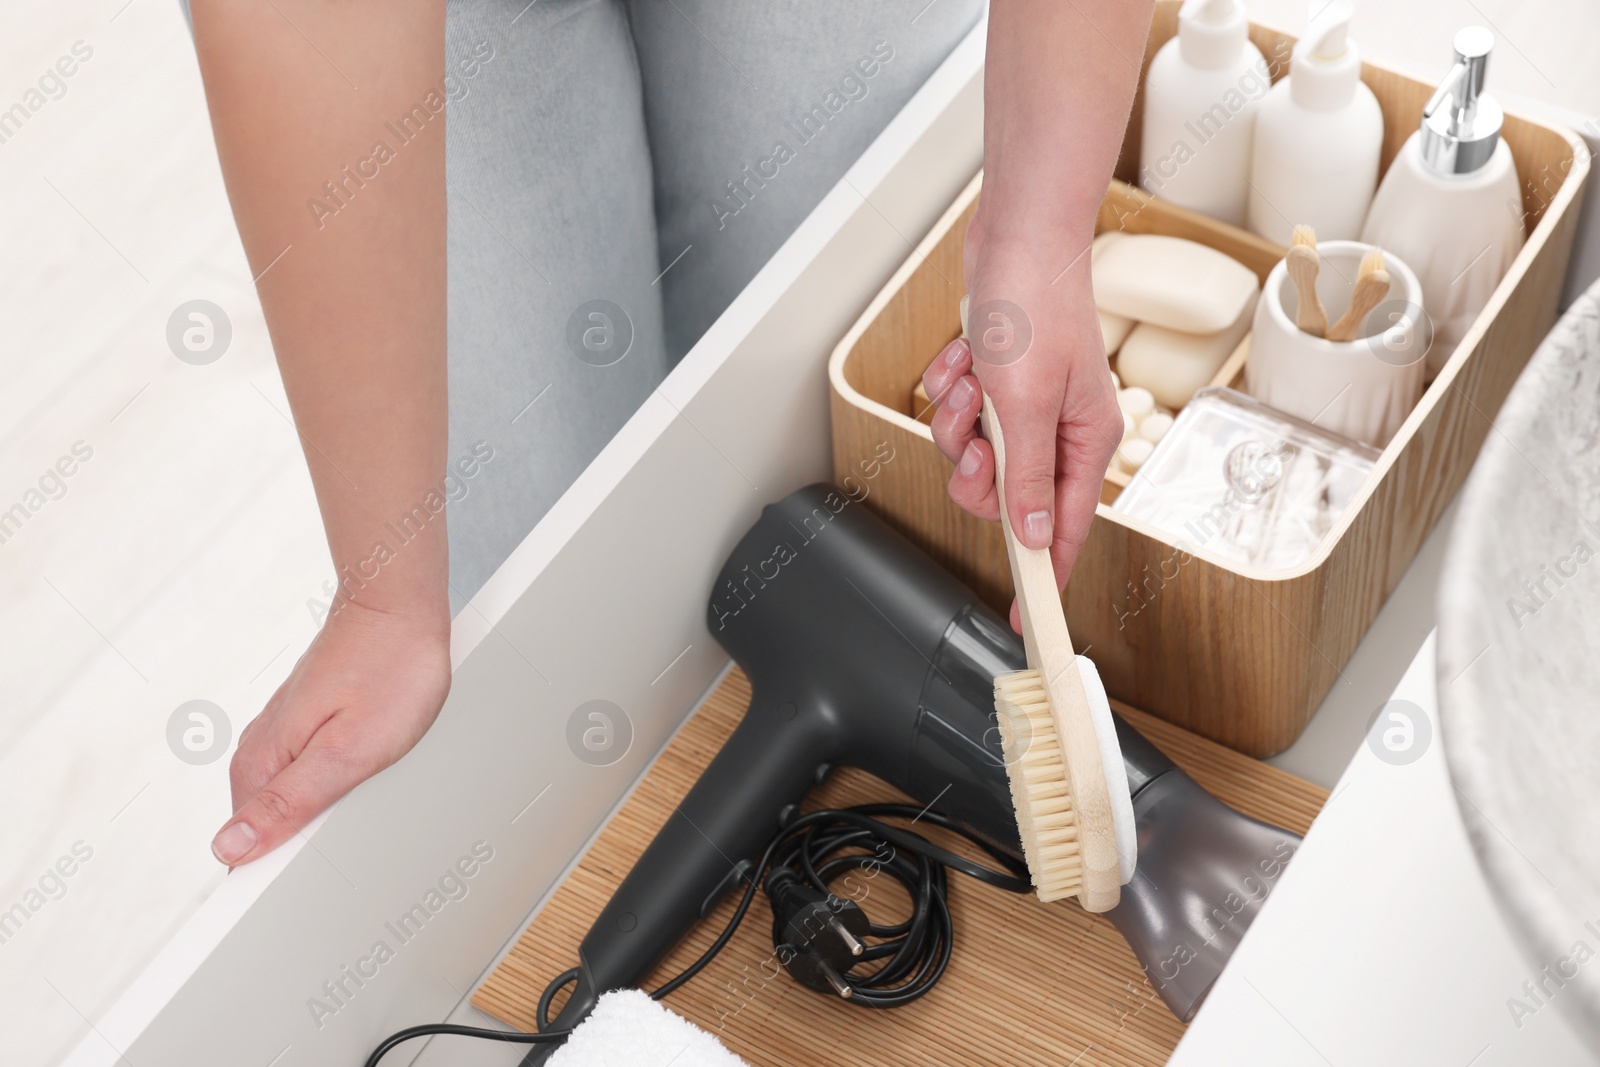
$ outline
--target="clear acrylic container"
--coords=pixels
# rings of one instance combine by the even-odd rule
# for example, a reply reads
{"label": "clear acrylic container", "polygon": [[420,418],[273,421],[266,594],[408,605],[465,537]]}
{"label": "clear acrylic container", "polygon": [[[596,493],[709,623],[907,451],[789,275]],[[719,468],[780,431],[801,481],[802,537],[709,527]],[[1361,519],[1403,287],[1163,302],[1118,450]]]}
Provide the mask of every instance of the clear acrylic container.
{"label": "clear acrylic container", "polygon": [[1310,560],[1366,479],[1380,453],[1369,446],[1277,410],[1231,388],[1209,387],[1199,390],[1112,507],[1162,531],[1173,545],[1190,553],[1197,549],[1262,570],[1290,570]]}

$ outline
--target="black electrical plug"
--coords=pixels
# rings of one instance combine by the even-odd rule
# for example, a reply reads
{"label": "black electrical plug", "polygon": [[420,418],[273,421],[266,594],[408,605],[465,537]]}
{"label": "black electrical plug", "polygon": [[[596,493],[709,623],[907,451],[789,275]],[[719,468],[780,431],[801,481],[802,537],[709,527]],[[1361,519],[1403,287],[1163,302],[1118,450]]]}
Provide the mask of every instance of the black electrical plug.
{"label": "black electrical plug", "polygon": [[870,931],[869,917],[852,901],[818,891],[787,867],[777,867],[769,875],[764,884],[773,909],[779,959],[794,978],[810,988],[848,998],[852,996],[852,989],[843,976],[865,952],[864,938]]}

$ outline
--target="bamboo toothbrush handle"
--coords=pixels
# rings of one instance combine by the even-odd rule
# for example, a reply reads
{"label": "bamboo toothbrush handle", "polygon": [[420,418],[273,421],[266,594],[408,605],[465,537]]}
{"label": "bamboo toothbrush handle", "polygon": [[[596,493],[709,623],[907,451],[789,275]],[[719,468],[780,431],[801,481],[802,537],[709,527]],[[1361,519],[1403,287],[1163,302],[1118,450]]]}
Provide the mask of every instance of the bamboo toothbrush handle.
{"label": "bamboo toothbrush handle", "polygon": [[1331,341],[1346,342],[1355,340],[1362,324],[1367,316],[1386,296],[1390,286],[1390,279],[1386,271],[1379,269],[1358,277],[1349,308],[1327,332],[1327,339]]}
{"label": "bamboo toothbrush handle", "polygon": [[1299,329],[1315,337],[1325,337],[1327,329],[1327,316],[1316,291],[1316,280],[1320,264],[1314,249],[1297,246],[1289,250],[1287,270],[1297,289],[1298,298],[1296,316],[1296,324]]}
{"label": "bamboo toothbrush handle", "polygon": [[1000,424],[988,394],[983,395],[981,426],[993,449],[1002,528],[1016,592],[1028,665],[1039,671],[1049,697],[1080,828],[1084,883],[1080,898],[1087,911],[1098,912],[1113,908],[1120,898],[1120,866],[1112,818],[1109,789],[1090,710],[1070,638],[1049,551],[1023,546],[1013,531],[1005,501],[1005,446]]}

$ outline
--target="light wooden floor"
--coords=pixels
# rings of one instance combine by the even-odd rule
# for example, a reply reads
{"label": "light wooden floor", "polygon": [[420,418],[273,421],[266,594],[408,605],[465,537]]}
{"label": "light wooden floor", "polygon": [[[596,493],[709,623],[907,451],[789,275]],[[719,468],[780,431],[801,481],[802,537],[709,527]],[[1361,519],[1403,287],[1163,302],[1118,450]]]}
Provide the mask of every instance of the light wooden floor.
{"label": "light wooden floor", "polygon": [[[0,912],[29,897],[49,868],[81,841],[94,855],[0,947],[0,1002],[15,1025],[0,1027],[0,1064],[54,1063],[222,877],[206,846],[227,810],[226,761],[192,768],[167,750],[165,723],[177,704],[200,697],[221,705],[237,733],[277,685],[315,629],[306,604],[331,576],[308,483],[217,169],[192,49],[175,0],[20,1],[0,6],[0,111],[8,108],[80,39],[94,54],[0,149],[0,487],[0,512],[21,501],[49,466],[81,440],[94,455],[0,550],[0,812]],[[1369,52],[1434,74],[1444,68],[1454,27],[1488,21],[1501,35],[1490,84],[1590,113],[1600,112],[1600,67],[1589,58],[1600,33],[1600,7],[1589,0],[1358,0],[1355,33]],[[175,359],[163,340],[167,317],[179,303],[198,296],[222,305],[235,329],[231,350],[214,365],[194,368]],[[1250,0],[1254,15],[1293,28],[1305,21],[1300,0]]]}
{"label": "light wooden floor", "polygon": [[[850,1009],[772,973],[771,913],[761,893],[729,946],[699,975],[670,997],[668,1005],[717,1036],[755,1067],[822,1067],[839,1061],[838,1048],[850,1048],[850,1062],[867,1067],[891,1067],[908,1062],[948,1065],[1052,1065],[1078,1062],[1153,1067],[1166,1061],[1184,1029],[1161,1003],[1130,949],[1108,920],[1085,912],[1073,902],[1040,903],[1034,896],[1010,894],[952,874],[949,887],[956,949],[940,985],[915,1004],[889,1012]],[[476,1007],[524,1030],[534,1029],[534,1007],[547,981],[576,962],[578,945],[606,901],[738,723],[750,699],[749,681],[735,669],[682,729],[589,851],[472,1000]],[[1220,799],[1257,818],[1304,833],[1328,796],[1325,790],[1165,723],[1118,706],[1152,741]],[[867,774],[844,767],[806,800],[809,809],[901,799]],[[643,984],[654,989],[706,951],[734,910],[730,897]],[[909,898],[887,879],[873,883],[863,904],[879,924],[909,915]],[[941,831],[937,843],[984,861],[976,850]]]}
{"label": "light wooden floor", "polygon": [[[44,903],[0,946],[0,1064],[46,1065],[59,1059],[224,876],[207,843],[229,811],[225,757],[203,768],[180,762],[167,747],[166,725],[179,703],[201,697],[222,706],[236,734],[268,697],[316,629],[305,604],[333,576],[248,271],[223,194],[192,48],[175,0],[0,6],[0,110],[19,99],[77,40],[94,51],[69,80],[0,149],[0,512],[23,500],[44,472],[80,440],[93,455],[0,549],[0,911],[60,892],[50,879],[39,898],[39,880],[75,843],[93,856],[64,881],[64,895]],[[198,296],[222,305],[233,323],[231,347],[208,367],[178,360],[166,346],[167,317],[178,304]]]}

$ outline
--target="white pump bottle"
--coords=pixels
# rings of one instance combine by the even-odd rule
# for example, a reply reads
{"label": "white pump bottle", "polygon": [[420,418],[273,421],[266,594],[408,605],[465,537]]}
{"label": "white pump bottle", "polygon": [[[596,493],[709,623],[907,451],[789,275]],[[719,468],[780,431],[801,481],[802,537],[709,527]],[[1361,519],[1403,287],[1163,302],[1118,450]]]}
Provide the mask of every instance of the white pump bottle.
{"label": "white pump bottle", "polygon": [[1238,226],[1244,225],[1255,112],[1272,85],[1263,55],[1248,38],[1248,22],[1242,0],[1187,0],[1179,12],[1179,34],[1160,49],[1152,61],[1145,81],[1141,146],[1140,186],[1161,198]]}
{"label": "white pump bottle", "polygon": [[1482,94],[1487,59],[1495,38],[1484,27],[1467,27],[1455,36],[1455,64],[1425,108],[1420,129],[1411,135],[1391,165],[1374,200],[1361,239],[1392,252],[1413,269],[1421,284],[1423,308],[1434,329],[1427,362],[1428,378],[1436,376],[1486,303],[1525,241],[1520,183],[1511,151],[1500,136],[1504,113],[1496,101]]}
{"label": "white pump bottle", "polygon": [[1358,47],[1347,35],[1353,10],[1348,0],[1313,0],[1314,19],[1293,50],[1289,76],[1278,83],[1262,102],[1257,115],[1247,222],[1250,230],[1280,245],[1289,245],[1294,226],[1309,223],[1320,241],[1355,239],[1360,232],[1376,186],[1383,135],[1382,111],[1370,89],[1360,81],[1361,65]]}

